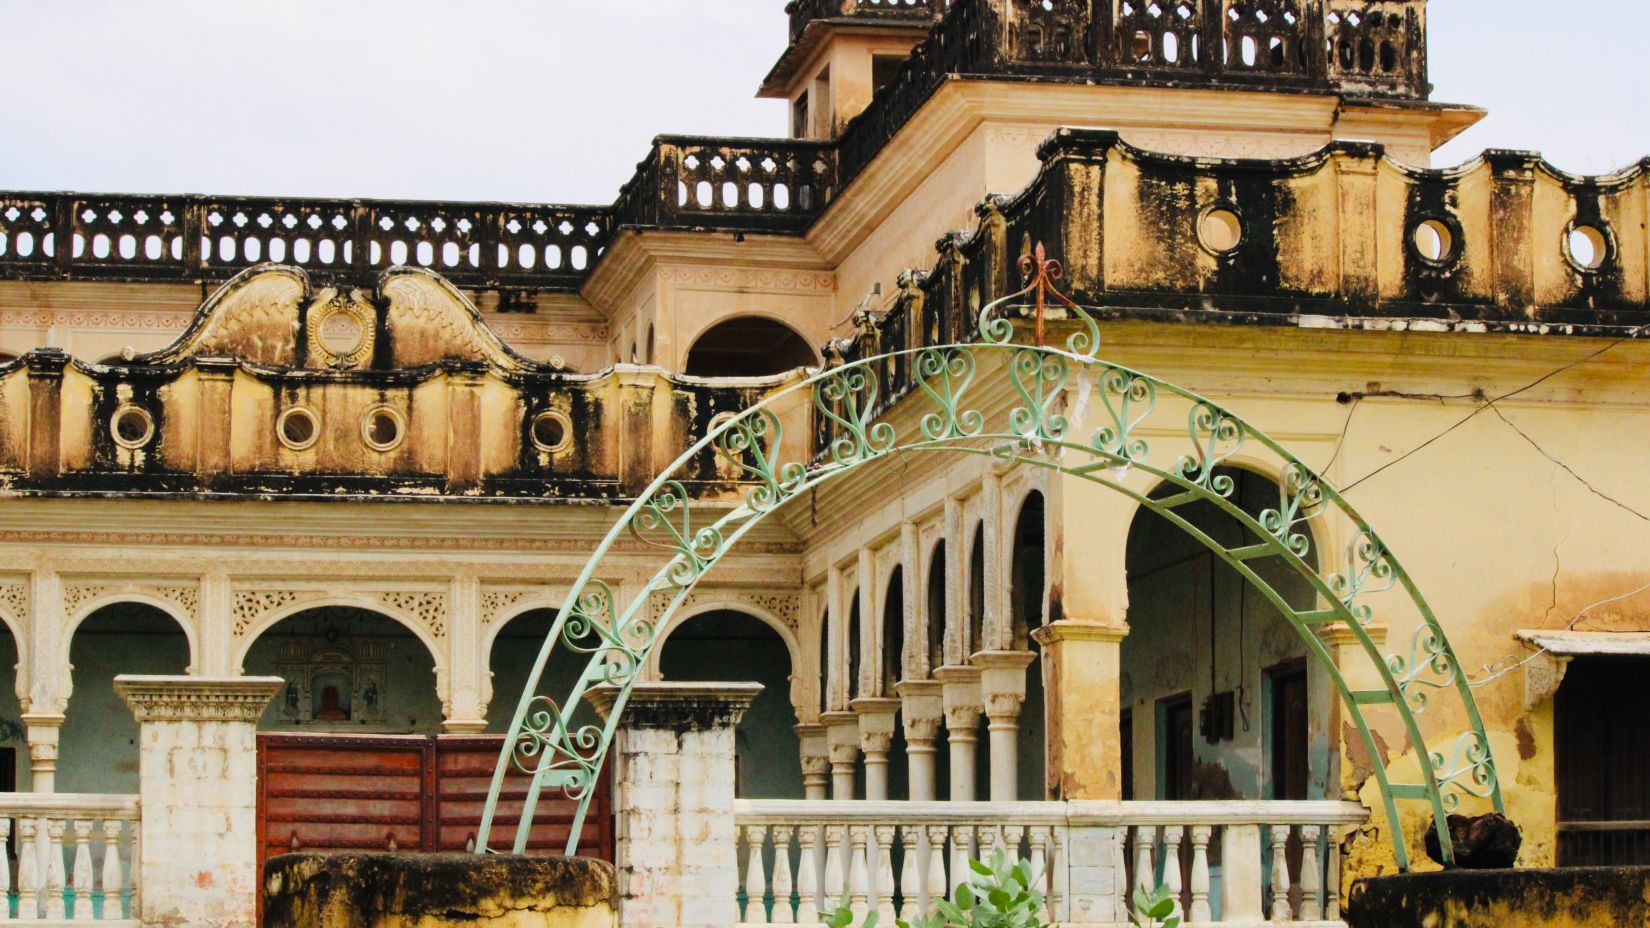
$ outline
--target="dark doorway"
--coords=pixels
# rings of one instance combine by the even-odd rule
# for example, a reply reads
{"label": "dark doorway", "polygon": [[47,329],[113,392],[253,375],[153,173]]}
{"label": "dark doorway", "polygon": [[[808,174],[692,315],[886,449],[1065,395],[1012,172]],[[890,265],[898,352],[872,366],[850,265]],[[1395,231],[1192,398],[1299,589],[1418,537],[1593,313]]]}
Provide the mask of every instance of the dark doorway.
{"label": "dark doorway", "polygon": [[1191,699],[1188,694],[1165,699],[1160,703],[1162,756],[1163,771],[1159,781],[1161,789],[1160,798],[1166,800],[1193,800],[1194,732],[1194,719]]}
{"label": "dark doorway", "polygon": [[1559,866],[1629,865],[1650,864],[1650,740],[1650,658],[1574,658],[1555,697],[1558,858]]}
{"label": "dark doorway", "polygon": [[1270,694],[1269,719],[1269,798],[1280,800],[1305,800],[1309,798],[1309,779],[1307,673],[1304,661],[1293,661],[1269,670],[1267,676]]}
{"label": "dark doorway", "polygon": [[737,317],[717,324],[701,335],[688,352],[684,372],[693,376],[715,377],[736,376],[768,376],[818,364],[818,358],[809,342],[794,330],[780,322],[758,317]]}

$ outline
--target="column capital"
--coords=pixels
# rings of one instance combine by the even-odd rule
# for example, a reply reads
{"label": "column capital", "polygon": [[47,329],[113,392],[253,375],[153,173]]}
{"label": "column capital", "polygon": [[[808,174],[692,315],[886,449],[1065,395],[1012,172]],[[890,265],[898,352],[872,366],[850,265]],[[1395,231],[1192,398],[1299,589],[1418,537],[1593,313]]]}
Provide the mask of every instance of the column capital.
{"label": "column capital", "polygon": [[850,705],[858,717],[858,728],[860,747],[868,755],[886,755],[891,745],[896,716],[901,704],[899,699],[877,697],[864,697],[853,700]]}
{"label": "column capital", "polygon": [[284,679],[277,677],[219,677],[120,675],[114,678],[114,689],[124,700],[140,723],[161,722],[239,722],[255,724],[262,716],[270,701],[285,685]]}
{"label": "column capital", "polygon": [[1041,645],[1048,646],[1067,641],[1120,642],[1128,635],[1129,629],[1126,624],[1121,625],[1098,624],[1066,620],[1060,620],[1041,627],[1032,632],[1033,639]]}
{"label": "column capital", "polygon": [[981,672],[978,667],[967,665],[945,665],[935,670],[933,675],[942,684],[942,710],[950,732],[966,731],[970,737],[983,709],[980,682]]}
{"label": "column capital", "polygon": [[[633,685],[623,710],[625,728],[662,728],[674,730],[701,730],[736,726],[764,686],[757,683],[671,682],[638,682]],[[618,686],[603,685],[590,688],[585,697],[604,720],[608,718],[621,691]]]}
{"label": "column capital", "polygon": [[1031,651],[993,650],[976,653],[971,660],[980,670],[980,690],[986,715],[994,720],[1017,717],[1024,701],[1026,690],[1026,668],[1037,658]]}
{"label": "column capital", "polygon": [[901,697],[900,718],[907,742],[913,746],[930,745],[937,738],[939,726],[943,718],[943,684],[936,680],[903,680],[894,687]]}

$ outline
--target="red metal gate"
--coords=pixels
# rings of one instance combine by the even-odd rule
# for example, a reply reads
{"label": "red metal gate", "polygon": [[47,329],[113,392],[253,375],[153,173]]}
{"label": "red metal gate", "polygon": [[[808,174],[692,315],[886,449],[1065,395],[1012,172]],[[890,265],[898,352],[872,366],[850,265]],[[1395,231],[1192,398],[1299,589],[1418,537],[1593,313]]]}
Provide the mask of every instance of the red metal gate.
{"label": "red metal gate", "polygon": [[[472,847],[496,760],[503,743],[502,736],[374,736],[262,733],[258,734],[258,862],[291,851],[462,851]],[[565,845],[576,805],[552,790],[542,795],[529,843],[529,853],[560,854]],[[613,829],[608,782],[600,776],[583,832],[579,853],[613,860]],[[495,816],[495,834],[506,840],[512,839],[529,778],[512,770]]]}

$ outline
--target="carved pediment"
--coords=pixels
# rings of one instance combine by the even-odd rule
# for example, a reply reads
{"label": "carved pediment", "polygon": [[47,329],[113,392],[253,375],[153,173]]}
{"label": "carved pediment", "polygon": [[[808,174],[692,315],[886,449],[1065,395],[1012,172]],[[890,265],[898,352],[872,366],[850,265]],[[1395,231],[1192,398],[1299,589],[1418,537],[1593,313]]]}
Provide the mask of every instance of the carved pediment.
{"label": "carved pediment", "polygon": [[395,267],[381,274],[373,291],[344,287],[314,287],[302,268],[262,264],[230,279],[204,302],[186,333],[169,347],[135,359],[138,364],[178,363],[198,358],[230,358],[269,368],[347,370],[420,368],[446,361],[480,363],[496,369],[520,370],[540,366],[512,352],[488,326],[475,307],[462,293],[438,275],[419,268]]}

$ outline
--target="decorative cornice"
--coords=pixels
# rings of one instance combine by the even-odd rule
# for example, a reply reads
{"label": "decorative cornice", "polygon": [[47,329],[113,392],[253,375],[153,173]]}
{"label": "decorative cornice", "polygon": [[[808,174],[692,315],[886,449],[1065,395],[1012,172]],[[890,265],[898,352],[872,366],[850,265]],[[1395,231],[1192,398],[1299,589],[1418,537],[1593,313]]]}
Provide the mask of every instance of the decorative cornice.
{"label": "decorative cornice", "polygon": [[140,723],[197,721],[208,722],[238,722],[254,724],[260,719],[269,702],[286,683],[280,677],[248,677],[214,678],[187,676],[157,676],[121,675],[114,679],[114,689],[126,702]]}
{"label": "decorative cornice", "polygon": [[[634,684],[623,711],[622,728],[659,728],[677,731],[734,728],[764,686],[756,683],[692,683],[658,682]],[[585,696],[604,720],[608,717],[620,692],[618,687],[602,685],[588,691]]]}

